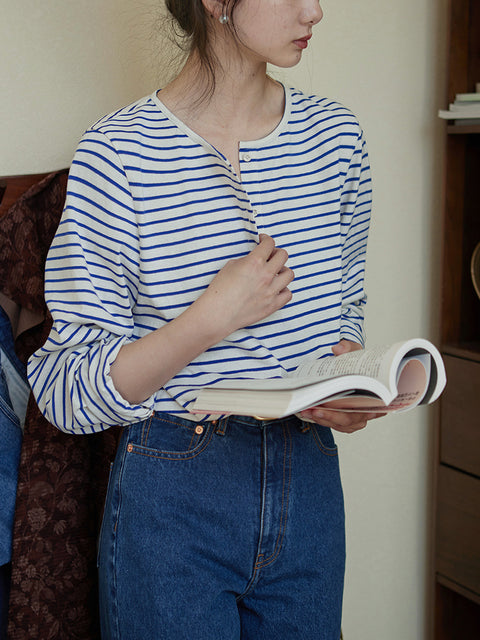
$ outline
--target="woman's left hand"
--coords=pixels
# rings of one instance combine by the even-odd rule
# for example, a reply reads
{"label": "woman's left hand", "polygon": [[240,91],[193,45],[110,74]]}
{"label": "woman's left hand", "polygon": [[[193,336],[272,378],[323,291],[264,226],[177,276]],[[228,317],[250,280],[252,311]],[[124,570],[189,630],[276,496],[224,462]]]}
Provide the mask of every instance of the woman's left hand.
{"label": "woman's left hand", "polygon": [[[301,417],[343,433],[353,433],[364,428],[369,420],[381,417],[386,414],[380,413],[364,413],[346,412],[322,409],[322,407],[315,407],[300,412]],[[361,345],[352,341],[342,340],[332,348],[332,352],[337,356],[347,352],[362,349]]]}

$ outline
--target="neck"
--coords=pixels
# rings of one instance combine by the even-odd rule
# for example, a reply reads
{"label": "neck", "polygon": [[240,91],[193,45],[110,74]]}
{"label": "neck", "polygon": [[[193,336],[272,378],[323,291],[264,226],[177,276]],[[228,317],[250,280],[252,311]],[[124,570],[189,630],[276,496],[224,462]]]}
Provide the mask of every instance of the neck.
{"label": "neck", "polygon": [[239,176],[238,155],[238,141],[243,140],[252,140],[261,139],[275,129],[284,114],[284,94],[283,87],[266,75],[266,65],[251,66],[242,65],[232,72],[232,65],[227,69],[217,71],[214,85],[210,94],[205,91],[205,73],[192,55],[178,76],[158,95],[163,103],[182,121],[225,155],[230,161]]}
{"label": "neck", "polygon": [[162,96],[168,96],[168,100],[182,109],[194,110],[198,118],[203,111],[215,112],[231,122],[236,119],[243,119],[263,105],[273,86],[279,86],[266,74],[266,65],[262,63],[257,66],[249,65],[235,64],[230,60],[227,68],[216,69],[214,79],[211,85],[206,72],[200,65],[195,55],[191,55],[180,73],[162,92]]}

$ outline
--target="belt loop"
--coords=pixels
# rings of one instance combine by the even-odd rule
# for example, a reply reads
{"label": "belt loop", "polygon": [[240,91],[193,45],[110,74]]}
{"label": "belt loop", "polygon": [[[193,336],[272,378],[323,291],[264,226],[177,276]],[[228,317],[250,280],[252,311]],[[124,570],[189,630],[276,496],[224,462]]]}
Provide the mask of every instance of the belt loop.
{"label": "belt loop", "polygon": [[226,429],[228,422],[228,417],[224,417],[217,421],[213,421],[213,425],[216,425],[215,432],[217,434],[221,436],[225,436]]}
{"label": "belt loop", "polygon": [[300,428],[301,433],[306,433],[311,430],[311,426],[308,422],[302,421],[301,421],[299,425],[299,430]]}
{"label": "belt loop", "polygon": [[150,416],[145,420],[143,422],[141,433],[141,437],[140,442],[142,446],[146,446],[151,425],[155,412],[152,412]]}

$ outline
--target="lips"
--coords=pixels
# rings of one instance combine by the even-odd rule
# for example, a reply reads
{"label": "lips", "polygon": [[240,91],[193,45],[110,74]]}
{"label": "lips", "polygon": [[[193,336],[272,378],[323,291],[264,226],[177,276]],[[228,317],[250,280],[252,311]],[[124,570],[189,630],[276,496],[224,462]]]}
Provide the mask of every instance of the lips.
{"label": "lips", "polygon": [[305,37],[298,39],[294,41],[294,44],[301,49],[306,49],[308,45],[308,42],[312,36],[310,35],[305,36]]}

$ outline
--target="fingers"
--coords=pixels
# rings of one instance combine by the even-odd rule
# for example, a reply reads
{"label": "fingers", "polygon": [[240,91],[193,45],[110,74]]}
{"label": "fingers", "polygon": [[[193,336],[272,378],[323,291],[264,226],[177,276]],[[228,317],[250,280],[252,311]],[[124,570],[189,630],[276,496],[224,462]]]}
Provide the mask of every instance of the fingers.
{"label": "fingers", "polygon": [[256,257],[269,265],[272,271],[272,275],[278,273],[286,263],[288,259],[288,254],[285,250],[276,247],[273,238],[265,234],[261,234],[259,243],[251,252],[251,257]]}
{"label": "fingers", "polygon": [[284,270],[291,272],[289,268],[285,266],[289,256],[286,250],[276,247],[273,238],[265,234],[261,234],[259,243],[251,253],[251,255],[262,259],[267,263],[273,275],[281,274]]}
{"label": "fingers", "polygon": [[294,274],[292,270],[288,267],[284,267],[274,278],[272,282],[275,292],[279,294],[286,290],[290,284],[294,279]]}
{"label": "fingers", "polygon": [[332,347],[332,353],[337,356],[345,353],[357,350],[361,350],[362,346],[358,343],[349,340],[343,339],[340,342]]}
{"label": "fingers", "polygon": [[288,257],[288,253],[283,249],[276,247],[273,238],[265,234],[260,234],[260,239],[259,243],[252,251],[250,255],[253,258],[257,258],[267,265],[268,271],[271,275],[272,281],[273,294],[283,294],[285,290],[294,278],[294,273],[286,264]]}
{"label": "fingers", "polygon": [[251,251],[252,255],[258,255],[258,257],[262,258],[267,262],[271,256],[276,249],[275,245],[275,241],[269,236],[265,234],[259,234],[259,242],[256,247]]}
{"label": "fingers", "polygon": [[344,433],[353,433],[366,427],[368,420],[368,414],[361,414],[333,411],[327,411],[314,409],[313,412],[314,420],[325,426]]}
{"label": "fingers", "polygon": [[323,409],[321,408],[312,408],[301,413],[302,417],[312,420],[317,423],[343,433],[354,433],[366,427],[369,420],[375,419],[386,415],[381,413],[366,413],[344,412]]}

